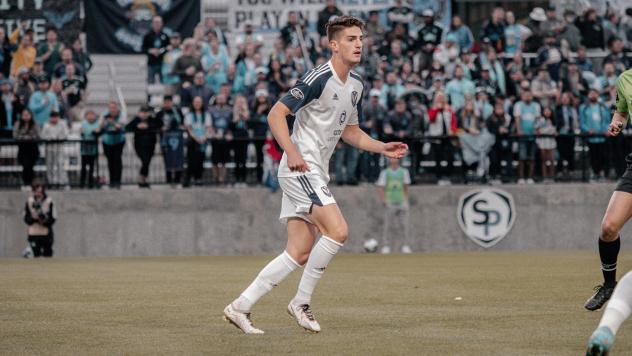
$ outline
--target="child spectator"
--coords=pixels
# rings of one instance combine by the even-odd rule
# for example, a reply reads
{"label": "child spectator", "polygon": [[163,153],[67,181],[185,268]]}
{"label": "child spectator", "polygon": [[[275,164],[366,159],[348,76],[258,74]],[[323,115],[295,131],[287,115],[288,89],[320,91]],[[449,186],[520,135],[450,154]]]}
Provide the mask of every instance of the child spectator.
{"label": "child spectator", "polygon": [[44,184],[38,181],[34,181],[32,187],[32,194],[28,199],[25,205],[24,217],[24,221],[28,226],[27,230],[28,242],[30,244],[34,257],[53,257],[53,251],[52,247],[54,242],[54,237],[52,227],[56,220],[56,209],[51,198],[46,195],[45,191]]}
{"label": "child spectator", "polygon": [[408,170],[399,166],[399,160],[391,158],[389,161],[389,167],[381,171],[377,183],[380,199],[385,206],[384,213],[384,217],[382,243],[381,253],[386,254],[391,253],[391,241],[389,228],[395,221],[399,221],[400,226],[403,230],[403,237],[400,243],[402,253],[412,253],[409,243],[409,216],[408,189],[411,182],[410,176]]}

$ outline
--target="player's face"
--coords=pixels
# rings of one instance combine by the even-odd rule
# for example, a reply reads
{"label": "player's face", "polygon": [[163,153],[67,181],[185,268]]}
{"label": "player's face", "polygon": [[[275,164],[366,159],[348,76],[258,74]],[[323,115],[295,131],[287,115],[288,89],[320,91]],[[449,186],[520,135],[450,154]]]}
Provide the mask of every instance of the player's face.
{"label": "player's face", "polygon": [[363,43],[363,35],[362,30],[358,27],[350,27],[344,29],[337,34],[337,38],[331,41],[332,51],[338,54],[344,62],[355,64],[353,65],[360,63],[361,59]]}

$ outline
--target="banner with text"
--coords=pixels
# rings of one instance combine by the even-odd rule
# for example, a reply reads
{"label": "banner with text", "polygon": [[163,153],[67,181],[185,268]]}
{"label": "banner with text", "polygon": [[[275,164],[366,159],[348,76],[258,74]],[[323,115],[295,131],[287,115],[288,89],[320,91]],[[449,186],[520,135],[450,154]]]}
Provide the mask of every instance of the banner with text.
{"label": "banner with text", "polygon": [[[233,34],[243,32],[244,23],[251,22],[256,32],[277,32],[287,24],[288,12],[293,11],[297,12],[300,18],[308,21],[310,31],[314,31],[318,18],[318,13],[324,9],[326,0],[234,0],[229,3],[229,19],[228,23],[229,29]],[[382,11],[382,19],[385,20],[385,12],[396,2],[392,0],[338,0],[335,5],[345,14],[367,19],[370,10]],[[445,24],[449,19],[451,15],[450,0],[412,0],[410,5],[417,14],[425,9],[432,8],[438,15],[438,21]]]}
{"label": "banner with text", "polygon": [[185,38],[192,35],[194,27],[200,22],[200,0],[154,0],[150,1],[124,0],[109,1],[95,0],[85,0],[86,31],[88,50],[94,53],[140,53],[144,35],[150,31],[152,18],[157,15],[162,16],[167,34],[174,31],[181,33]]}
{"label": "banner with text", "polygon": [[48,27],[52,27],[58,30],[63,41],[71,41],[79,35],[81,28],[81,21],[79,12],[80,4],[80,0],[0,0],[0,26],[4,27],[8,36],[18,27],[22,24],[23,28],[34,30],[34,40],[37,42],[45,39],[45,32]]}

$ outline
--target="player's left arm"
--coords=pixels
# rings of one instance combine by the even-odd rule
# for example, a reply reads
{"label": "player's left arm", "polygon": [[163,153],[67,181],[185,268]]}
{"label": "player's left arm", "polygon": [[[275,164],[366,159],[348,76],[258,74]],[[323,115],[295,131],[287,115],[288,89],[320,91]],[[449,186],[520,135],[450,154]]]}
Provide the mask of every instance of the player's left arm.
{"label": "player's left arm", "polygon": [[385,143],[374,139],[367,135],[356,123],[351,125],[347,125],[342,134],[342,139],[347,143],[359,149],[366,151],[382,154],[390,158],[400,158],[404,157],[409,147],[405,143],[399,142],[391,142]]}

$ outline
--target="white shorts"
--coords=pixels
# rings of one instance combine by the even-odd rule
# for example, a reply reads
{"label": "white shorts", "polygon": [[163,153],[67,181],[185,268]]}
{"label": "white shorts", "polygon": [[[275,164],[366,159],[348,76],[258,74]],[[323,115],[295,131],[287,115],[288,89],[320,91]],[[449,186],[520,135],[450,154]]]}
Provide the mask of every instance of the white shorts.
{"label": "white shorts", "polygon": [[316,174],[307,174],[305,175],[290,177],[278,177],[279,184],[283,192],[281,212],[279,218],[282,223],[287,223],[288,218],[296,217],[301,218],[311,223],[311,221],[308,216],[311,212],[313,205],[323,206],[337,203],[330,192],[324,179]]}

